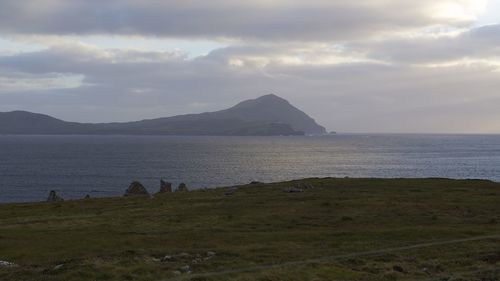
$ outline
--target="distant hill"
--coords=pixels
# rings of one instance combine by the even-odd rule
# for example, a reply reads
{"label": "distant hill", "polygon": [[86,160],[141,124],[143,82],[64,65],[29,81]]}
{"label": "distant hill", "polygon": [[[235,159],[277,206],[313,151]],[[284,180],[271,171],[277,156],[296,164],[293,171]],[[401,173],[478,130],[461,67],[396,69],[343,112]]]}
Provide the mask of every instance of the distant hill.
{"label": "distant hill", "polygon": [[185,115],[123,123],[100,123],[96,124],[68,122],[46,115],[22,111],[0,113],[0,134],[103,134],[107,135],[118,134],[145,135],[236,135],[244,136],[251,135],[265,136],[280,135],[326,134],[326,130],[306,114],[293,106],[287,101],[275,95],[267,95],[256,99],[244,101],[229,109],[213,112]]}

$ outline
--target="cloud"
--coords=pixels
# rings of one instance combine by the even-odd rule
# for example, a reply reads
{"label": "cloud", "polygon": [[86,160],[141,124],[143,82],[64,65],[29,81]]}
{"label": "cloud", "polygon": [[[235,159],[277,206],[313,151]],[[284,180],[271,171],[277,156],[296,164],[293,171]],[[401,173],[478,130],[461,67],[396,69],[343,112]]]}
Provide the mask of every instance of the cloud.
{"label": "cloud", "polygon": [[[498,110],[492,105],[500,101],[497,90],[500,86],[499,74],[487,64],[468,66],[452,66],[437,68],[366,61],[360,62],[337,62],[329,64],[303,63],[299,64],[273,58],[279,49],[284,56],[294,57],[299,51],[293,46],[289,49],[272,46],[257,48],[229,47],[195,59],[186,59],[182,54],[155,52],[142,53],[120,50],[101,50],[76,44],[36,52],[0,57],[1,70],[13,73],[24,73],[27,77],[55,73],[66,75],[78,73],[84,77],[79,87],[68,89],[28,91],[0,91],[0,109],[20,105],[25,109],[54,114],[67,120],[100,121],[123,121],[221,109],[230,106],[243,99],[274,92],[286,98],[303,109],[329,128],[341,131],[365,131],[406,132],[418,131],[433,132],[492,132],[500,129],[496,121],[500,118]],[[266,61],[261,64],[250,64],[255,55]],[[240,59],[245,63],[235,66],[230,60]]]}
{"label": "cloud", "polygon": [[33,74],[12,72],[4,72],[0,71],[0,93],[5,92],[10,92],[12,93],[17,92],[32,91],[75,88],[79,87],[83,78],[81,75],[68,75],[56,73]]}
{"label": "cloud", "polygon": [[[500,112],[494,107],[500,100],[497,90],[500,86],[500,25],[473,27],[472,23],[485,6],[485,1],[451,0],[427,0],[417,1],[383,0],[340,1],[326,0],[261,0],[241,2],[225,0],[145,1],[49,0],[27,1],[0,0],[0,35],[23,44],[37,44],[37,48],[26,48],[18,52],[0,52],[0,111],[22,109],[51,114],[72,121],[125,121],[223,109],[245,99],[273,92],[288,99],[332,130],[356,132],[499,132]],[[161,46],[164,38],[180,38],[195,45],[198,39],[223,42],[225,47],[218,46],[208,54],[193,57],[189,52]],[[90,35],[118,36],[120,43],[116,48],[87,43]],[[160,38],[154,50],[135,48],[133,38]]]}
{"label": "cloud", "polygon": [[0,32],[6,34],[77,35],[99,34],[152,36],[190,38],[227,38],[247,40],[322,41],[344,40],[363,37],[374,36],[380,33],[422,28],[434,25],[457,25],[471,23],[478,12],[478,3],[486,1],[458,0],[428,0],[412,1],[390,0],[364,0],[352,1],[330,0],[298,0],[294,1],[276,0],[243,1],[221,0],[206,1],[202,0],[169,1],[161,0],[138,1],[132,0],[110,0],[106,1],[88,0],[42,0],[32,1],[2,0],[0,12]]}
{"label": "cloud", "polygon": [[369,58],[397,63],[434,64],[450,62],[466,59],[470,61],[479,60],[500,60],[500,24],[469,29],[456,33],[437,36],[433,34],[424,34],[419,36],[395,38],[376,41],[368,41],[357,43],[353,42],[348,46],[359,52],[366,53]]}

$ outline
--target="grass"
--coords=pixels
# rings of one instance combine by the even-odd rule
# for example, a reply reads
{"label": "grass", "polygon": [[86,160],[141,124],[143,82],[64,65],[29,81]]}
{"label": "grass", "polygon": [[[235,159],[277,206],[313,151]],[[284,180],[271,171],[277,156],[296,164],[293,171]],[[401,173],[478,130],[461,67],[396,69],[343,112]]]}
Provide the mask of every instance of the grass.
{"label": "grass", "polygon": [[[225,188],[159,195],[152,198],[108,198],[52,203],[41,203],[0,205],[0,260],[14,262],[18,267],[0,267],[0,280],[167,280],[174,278],[201,280],[432,280],[500,280],[500,239],[489,239],[441,245],[370,255],[319,260],[286,264],[290,262],[431,242],[500,234],[500,184],[487,181],[434,179],[339,179],[327,178],[278,183],[242,186],[231,196],[225,196]],[[301,193],[286,193],[282,190],[300,183],[312,184],[314,188]],[[205,273],[230,271],[225,274],[205,274]]]}

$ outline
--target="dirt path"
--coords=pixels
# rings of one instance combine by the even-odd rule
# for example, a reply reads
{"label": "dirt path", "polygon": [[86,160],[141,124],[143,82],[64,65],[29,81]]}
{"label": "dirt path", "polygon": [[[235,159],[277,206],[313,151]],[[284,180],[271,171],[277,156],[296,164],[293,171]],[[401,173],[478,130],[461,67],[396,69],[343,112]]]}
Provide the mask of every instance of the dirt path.
{"label": "dirt path", "polygon": [[252,272],[300,265],[330,262],[335,260],[368,256],[375,256],[395,252],[439,246],[453,244],[468,242],[485,240],[500,239],[500,234],[496,235],[481,236],[459,239],[432,242],[417,244],[407,246],[397,247],[368,251],[346,254],[327,256],[303,260],[286,262],[277,264],[271,264],[240,268],[222,271],[193,274],[188,274],[164,280],[162,281],[175,281],[188,280],[193,278],[206,277],[212,277],[232,274]]}

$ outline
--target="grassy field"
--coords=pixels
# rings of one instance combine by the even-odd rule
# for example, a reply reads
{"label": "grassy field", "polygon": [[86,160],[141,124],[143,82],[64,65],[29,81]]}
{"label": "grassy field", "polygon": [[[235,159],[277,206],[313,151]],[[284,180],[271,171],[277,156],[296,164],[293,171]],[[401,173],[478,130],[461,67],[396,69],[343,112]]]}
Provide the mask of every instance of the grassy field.
{"label": "grassy field", "polygon": [[[300,181],[242,186],[231,195],[225,195],[227,188],[166,194],[150,198],[110,198],[48,203],[0,205],[0,260],[15,263],[14,267],[0,266],[0,280],[257,280],[444,280],[500,280],[500,184],[487,181],[467,180],[462,181],[439,179],[307,179]],[[315,187],[300,193],[287,193],[282,191],[298,183],[310,183]]]}

